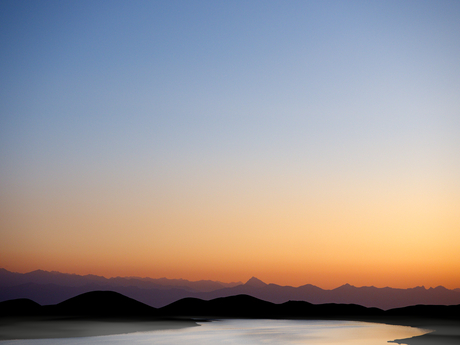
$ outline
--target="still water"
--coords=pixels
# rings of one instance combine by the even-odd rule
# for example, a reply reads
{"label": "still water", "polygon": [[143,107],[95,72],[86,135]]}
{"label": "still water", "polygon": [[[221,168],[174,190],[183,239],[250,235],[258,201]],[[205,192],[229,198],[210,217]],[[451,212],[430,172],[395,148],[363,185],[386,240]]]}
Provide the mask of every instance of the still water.
{"label": "still water", "polygon": [[81,345],[85,344],[100,345],[110,344],[121,345],[159,344],[164,345],[192,345],[237,344],[241,345],[258,344],[291,344],[366,345],[387,345],[390,340],[406,338],[427,333],[428,331],[411,327],[359,322],[345,321],[278,320],[245,320],[237,319],[200,323],[200,327],[193,327],[171,330],[161,330],[117,335],[77,338],[18,340],[4,341],[0,342],[1,345],[23,344],[28,345]]}

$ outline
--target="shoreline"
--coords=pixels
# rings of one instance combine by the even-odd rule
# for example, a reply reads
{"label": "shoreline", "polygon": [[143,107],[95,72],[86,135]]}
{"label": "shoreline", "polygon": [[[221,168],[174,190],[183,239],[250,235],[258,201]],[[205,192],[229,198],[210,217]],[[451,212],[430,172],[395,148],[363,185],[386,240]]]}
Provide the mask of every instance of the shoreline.
{"label": "shoreline", "polygon": [[432,331],[422,335],[403,339],[396,339],[388,342],[393,344],[420,345],[456,345],[460,344],[460,322],[452,320],[426,319],[409,319],[405,320],[387,320],[381,321],[388,324],[397,325],[408,326]]}

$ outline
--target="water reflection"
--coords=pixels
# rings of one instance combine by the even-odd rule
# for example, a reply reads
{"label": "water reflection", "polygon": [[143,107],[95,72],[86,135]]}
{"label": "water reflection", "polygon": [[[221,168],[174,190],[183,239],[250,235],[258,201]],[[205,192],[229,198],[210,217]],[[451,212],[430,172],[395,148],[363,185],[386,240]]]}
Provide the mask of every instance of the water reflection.
{"label": "water reflection", "polygon": [[48,344],[55,345],[74,345],[91,344],[95,345],[112,344],[122,345],[133,344],[192,345],[237,344],[242,345],[265,344],[290,344],[367,345],[388,345],[389,340],[406,338],[427,333],[427,331],[411,327],[369,323],[344,321],[316,321],[294,320],[224,320],[212,322],[202,323],[200,327],[187,328],[176,330],[167,330],[119,335],[79,338],[8,341],[0,342],[1,345],[13,344],[42,345]]}

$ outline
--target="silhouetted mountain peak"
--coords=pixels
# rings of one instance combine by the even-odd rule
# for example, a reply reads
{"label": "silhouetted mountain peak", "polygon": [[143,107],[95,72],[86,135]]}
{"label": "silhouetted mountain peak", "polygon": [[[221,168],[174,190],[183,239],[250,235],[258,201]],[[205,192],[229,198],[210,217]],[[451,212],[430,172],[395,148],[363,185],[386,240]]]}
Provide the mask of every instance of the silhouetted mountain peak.
{"label": "silhouetted mountain peak", "polygon": [[413,290],[420,291],[424,291],[426,290],[425,286],[418,286],[411,289]]}
{"label": "silhouetted mountain peak", "polygon": [[438,292],[442,291],[448,291],[448,289],[447,289],[443,286],[438,286],[434,288],[430,287],[429,291],[430,290],[440,291]]}
{"label": "silhouetted mountain peak", "polygon": [[264,287],[268,285],[267,284],[259,279],[255,277],[253,277],[249,279],[245,284],[247,286],[258,288]]}
{"label": "silhouetted mountain peak", "polygon": [[349,289],[347,290],[351,289],[356,288],[348,283],[345,284],[340,286],[333,290],[340,290]]}

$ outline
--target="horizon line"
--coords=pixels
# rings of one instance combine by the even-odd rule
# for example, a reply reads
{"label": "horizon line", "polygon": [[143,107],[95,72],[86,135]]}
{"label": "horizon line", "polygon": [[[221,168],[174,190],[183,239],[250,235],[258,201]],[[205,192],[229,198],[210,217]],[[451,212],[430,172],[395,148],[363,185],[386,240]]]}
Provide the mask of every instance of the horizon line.
{"label": "horizon line", "polygon": [[348,283],[348,282],[340,285],[334,288],[327,289],[310,283],[302,284],[297,286],[291,285],[284,285],[273,283],[268,283],[260,279],[253,275],[248,279],[245,282],[241,280],[239,281],[226,282],[218,280],[207,279],[191,280],[183,278],[172,278],[162,277],[156,278],[148,276],[107,276],[89,273],[85,274],[71,273],[52,270],[37,269],[25,272],[12,271],[0,266],[0,270],[4,270],[11,273],[23,274],[27,274],[35,272],[42,272],[63,274],[83,277],[88,276],[93,276],[103,278],[108,280],[120,278],[123,279],[147,279],[158,280],[162,279],[171,280],[181,280],[195,283],[193,282],[207,281],[226,284],[231,284],[244,285],[253,279],[255,279],[266,285],[275,285],[283,287],[290,287],[297,288],[309,285],[325,290],[334,290],[346,286],[358,288],[373,288],[382,289],[386,288],[406,290],[411,289],[422,288],[426,290],[440,288],[438,287],[453,291],[460,288],[454,288],[450,289],[445,287],[442,285],[432,286],[426,287],[425,285],[421,285],[405,288],[386,286],[381,287],[372,285],[365,285],[359,286]]}

